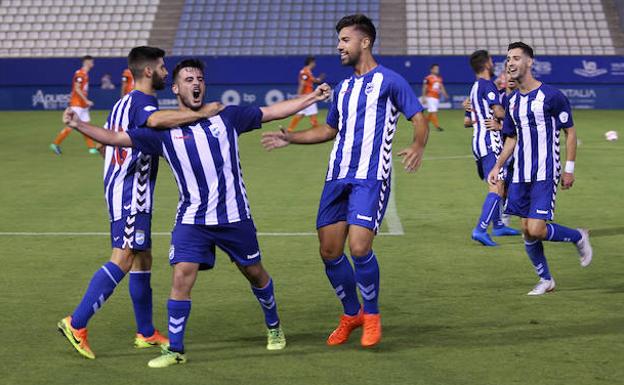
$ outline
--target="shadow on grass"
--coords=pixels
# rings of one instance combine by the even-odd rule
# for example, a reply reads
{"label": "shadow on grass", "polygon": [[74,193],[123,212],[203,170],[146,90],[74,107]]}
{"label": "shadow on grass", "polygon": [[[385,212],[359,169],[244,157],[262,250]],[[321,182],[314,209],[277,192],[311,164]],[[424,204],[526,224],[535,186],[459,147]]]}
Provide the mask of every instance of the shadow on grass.
{"label": "shadow on grass", "polygon": [[593,237],[603,237],[619,235],[623,235],[624,233],[624,227],[614,227],[612,228],[607,228],[591,229],[590,232],[590,236]]}

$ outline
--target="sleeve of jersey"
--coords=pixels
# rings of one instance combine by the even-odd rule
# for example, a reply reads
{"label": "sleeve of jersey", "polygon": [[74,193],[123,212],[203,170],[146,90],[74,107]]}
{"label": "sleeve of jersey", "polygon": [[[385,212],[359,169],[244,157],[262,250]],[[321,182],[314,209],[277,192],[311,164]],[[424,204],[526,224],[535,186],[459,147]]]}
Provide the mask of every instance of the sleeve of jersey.
{"label": "sleeve of jersey", "polygon": [[514,137],[517,135],[514,123],[509,112],[510,111],[506,111],[504,120],[503,122],[502,133],[504,137]]}
{"label": "sleeve of jersey", "polygon": [[564,129],[569,128],[574,126],[572,115],[571,106],[568,98],[559,91],[554,95],[552,102],[552,116],[555,117],[557,129]]}
{"label": "sleeve of jersey", "polygon": [[423,111],[423,108],[415,93],[407,81],[401,77],[397,77],[393,83],[392,92],[392,98],[398,108],[408,120],[418,113]]}
{"label": "sleeve of jersey", "polygon": [[134,117],[136,126],[139,127],[147,125],[147,121],[151,114],[158,111],[158,107],[152,103],[147,103],[139,106],[135,109]]}
{"label": "sleeve of jersey", "polygon": [[262,124],[262,112],[259,107],[251,106],[242,107],[238,106],[228,106],[220,113],[229,121],[233,124],[235,129],[239,135],[246,132],[261,128]]}
{"label": "sleeve of jersey", "polygon": [[332,102],[330,107],[329,107],[327,116],[326,120],[326,124],[335,129],[338,129],[339,125],[338,123],[339,117],[337,106],[338,94],[341,87],[343,83],[340,83],[334,88]]}
{"label": "sleeve of jersey", "polygon": [[161,132],[166,133],[170,131],[158,131],[148,128],[137,128],[139,129],[128,130],[126,133],[130,136],[132,143],[132,147],[137,149],[142,152],[146,154],[155,155],[161,155],[162,149]]}
{"label": "sleeve of jersey", "polygon": [[484,91],[484,97],[487,101],[489,106],[497,105],[501,105],[500,96],[499,97],[499,92],[494,83],[495,82],[488,82],[483,91]]}

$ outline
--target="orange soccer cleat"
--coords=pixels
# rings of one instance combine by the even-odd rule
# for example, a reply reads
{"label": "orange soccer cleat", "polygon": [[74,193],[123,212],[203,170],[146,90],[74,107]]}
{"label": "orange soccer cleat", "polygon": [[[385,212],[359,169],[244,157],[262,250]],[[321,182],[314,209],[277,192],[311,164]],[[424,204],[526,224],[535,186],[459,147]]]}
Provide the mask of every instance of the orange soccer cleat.
{"label": "orange soccer cleat", "polygon": [[361,339],[361,345],[364,347],[371,347],[379,343],[381,339],[382,333],[381,321],[380,314],[363,314],[363,333]]}
{"label": "orange soccer cleat", "polygon": [[145,348],[163,346],[167,347],[169,344],[168,338],[159,333],[159,331],[155,329],[153,336],[147,337],[143,336],[141,333],[137,333],[135,337],[134,344],[135,347],[140,349]]}
{"label": "orange soccer cleat", "polygon": [[345,343],[348,339],[352,331],[361,326],[364,322],[362,309],[356,316],[342,315],[338,326],[330,335],[327,340],[327,345],[332,346],[339,345]]}
{"label": "orange soccer cleat", "polygon": [[64,335],[73,347],[84,357],[90,359],[95,359],[95,356],[90,347],[87,340],[87,328],[76,329],[71,326],[71,316],[69,316],[58,322],[57,326],[62,335]]}

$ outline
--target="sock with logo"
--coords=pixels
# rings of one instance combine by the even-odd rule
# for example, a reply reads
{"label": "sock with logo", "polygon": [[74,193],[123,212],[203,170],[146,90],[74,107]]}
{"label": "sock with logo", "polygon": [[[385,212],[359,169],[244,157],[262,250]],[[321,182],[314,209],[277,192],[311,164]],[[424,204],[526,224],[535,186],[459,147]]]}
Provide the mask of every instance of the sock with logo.
{"label": "sock with logo", "polygon": [[503,203],[502,199],[499,199],[499,203],[496,210],[494,210],[491,221],[492,225],[494,229],[499,229],[506,226],[502,218],[503,214]]}
{"label": "sock with logo", "polygon": [[570,228],[554,223],[547,223],[547,233],[546,240],[554,242],[568,242],[577,243],[581,239],[582,235],[578,230]]}
{"label": "sock with logo", "polygon": [[351,316],[356,316],[359,312],[361,307],[358,299],[357,294],[355,278],[355,274],[353,268],[344,253],[341,257],[333,260],[327,260],[323,259],[326,274],[337,296],[342,303],[344,310],[344,314]]}
{"label": "sock with logo", "polygon": [[81,329],[85,327],[90,319],[96,311],[100,309],[113,292],[115,288],[126,274],[115,264],[109,261],[104,265],[94,274],[84,295],[81,301],[72,314],[72,327],[76,329]]}
{"label": "sock with logo", "polygon": [[168,314],[169,318],[168,325],[169,350],[181,353],[184,353],[184,336],[186,324],[187,324],[191,309],[191,300],[179,300],[169,299],[167,303]]}
{"label": "sock with logo", "polygon": [[379,314],[378,303],[379,285],[380,277],[377,259],[372,249],[367,255],[359,257],[353,256],[352,257],[355,269],[355,278],[361,295],[363,300],[363,305],[364,313],[371,314]]}
{"label": "sock with logo", "polygon": [[277,311],[277,307],[275,298],[274,293],[274,288],[272,279],[270,279],[266,286],[262,288],[251,287],[253,292],[261,306],[264,313],[266,326],[270,329],[279,327],[280,322],[279,317]]}
{"label": "sock with logo", "polygon": [[129,275],[129,288],[130,296],[132,300],[137,328],[137,332],[141,334],[145,337],[151,337],[154,333],[154,328],[152,318],[152,291],[150,283],[151,275],[151,271],[131,271]]}
{"label": "sock with logo", "polygon": [[[486,197],[482,207],[482,212],[476,227],[475,229],[480,232],[484,232],[488,230],[487,229],[495,214],[499,209],[500,196],[495,193],[489,192]],[[500,213],[498,217],[500,220]]]}
{"label": "sock with logo", "polygon": [[547,261],[544,252],[543,244],[541,240],[527,241],[525,239],[525,249],[533,265],[538,276],[543,279],[550,280],[551,278]]}

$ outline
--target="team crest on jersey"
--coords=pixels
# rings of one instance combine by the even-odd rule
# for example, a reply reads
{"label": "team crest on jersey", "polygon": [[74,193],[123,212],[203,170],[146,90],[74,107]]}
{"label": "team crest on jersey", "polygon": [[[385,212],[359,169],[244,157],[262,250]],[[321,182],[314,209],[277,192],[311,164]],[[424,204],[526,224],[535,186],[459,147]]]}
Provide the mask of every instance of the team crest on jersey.
{"label": "team crest on jersey", "polygon": [[489,92],[488,95],[487,95],[489,99],[493,101],[494,99],[495,101],[496,96],[494,92]]}
{"label": "team crest on jersey", "polygon": [[141,245],[143,245],[145,241],[145,235],[144,231],[140,230],[137,230],[135,234],[135,243],[140,246]]}
{"label": "team crest on jersey", "polygon": [[210,132],[211,132],[214,137],[219,137],[220,133],[220,127],[216,124],[211,124],[209,127]]}
{"label": "team crest on jersey", "polygon": [[373,92],[373,91],[375,87],[374,83],[370,82],[366,84],[365,89],[365,94],[368,95]]}
{"label": "team crest on jersey", "polygon": [[564,111],[559,114],[559,119],[561,122],[562,123],[567,123],[569,118],[569,114],[566,112]]}
{"label": "team crest on jersey", "polygon": [[169,250],[169,254],[168,256],[169,260],[173,260],[175,253],[175,249],[174,245],[171,245]]}

